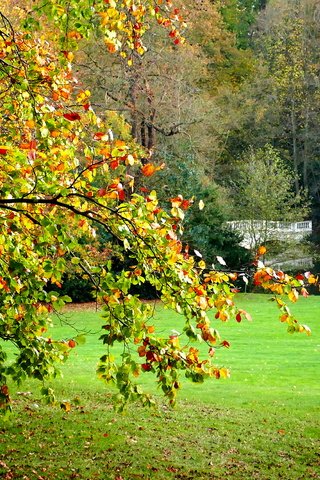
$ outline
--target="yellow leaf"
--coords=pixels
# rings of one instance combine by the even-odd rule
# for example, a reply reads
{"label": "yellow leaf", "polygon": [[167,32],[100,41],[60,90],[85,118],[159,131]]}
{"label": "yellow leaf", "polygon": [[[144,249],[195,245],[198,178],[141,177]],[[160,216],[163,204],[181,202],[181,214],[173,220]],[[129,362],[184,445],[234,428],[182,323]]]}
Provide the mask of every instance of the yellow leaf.
{"label": "yellow leaf", "polygon": [[208,306],[208,305],[206,297],[202,296],[200,297],[199,298],[199,305],[202,310],[205,310]]}
{"label": "yellow leaf", "polygon": [[221,379],[222,378],[229,378],[230,376],[230,371],[226,368],[221,368],[219,371]]}
{"label": "yellow leaf", "polygon": [[69,402],[65,401],[66,402],[62,402],[60,405],[61,408],[67,412],[70,412],[71,410],[71,404]]}
{"label": "yellow leaf", "polygon": [[298,300],[299,294],[297,290],[293,288],[288,294],[288,298],[294,303]]}

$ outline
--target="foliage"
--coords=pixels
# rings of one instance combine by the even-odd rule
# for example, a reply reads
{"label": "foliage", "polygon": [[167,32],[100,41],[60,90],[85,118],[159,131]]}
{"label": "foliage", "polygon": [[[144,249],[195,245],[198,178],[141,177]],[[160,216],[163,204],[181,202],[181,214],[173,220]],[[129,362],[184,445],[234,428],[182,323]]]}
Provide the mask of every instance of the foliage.
{"label": "foliage", "polygon": [[[69,49],[99,22],[108,50],[117,51],[128,57],[134,51],[142,53],[142,35],[147,27],[147,14],[170,28],[178,15],[173,9],[173,17],[165,22],[163,15],[169,15],[170,5],[160,3],[154,10],[152,1],[136,2],[129,0],[122,3],[97,1],[92,9],[87,1],[61,1],[58,6],[54,1],[36,2],[35,7],[41,15],[48,14],[47,29],[51,22],[59,23],[63,33],[64,51],[59,59],[59,45],[32,33],[37,23],[33,17],[27,17],[25,33],[14,30],[9,20],[1,12],[0,49],[0,110],[1,126],[0,137],[1,187],[0,210],[2,232],[0,236],[1,294],[0,312],[1,360],[1,405],[7,409],[10,401],[7,378],[20,382],[27,377],[34,377],[42,381],[47,377],[56,375],[55,361],[64,361],[76,345],[74,340],[53,340],[47,333],[51,311],[62,307],[69,299],[45,288],[51,283],[59,287],[70,263],[80,268],[90,278],[103,309],[104,326],[101,340],[106,349],[98,368],[100,378],[117,386],[119,390],[116,400],[121,408],[128,401],[139,398],[145,406],[153,402],[134,381],[143,372],[153,372],[165,396],[173,405],[180,386],[179,371],[196,383],[208,378],[228,377],[229,371],[216,366],[212,358],[214,346],[226,346],[210,323],[211,309],[215,308],[215,318],[224,321],[235,317],[238,322],[248,314],[234,304],[232,283],[235,274],[208,269],[202,259],[190,255],[181,240],[181,224],[190,201],[180,197],[171,199],[171,209],[168,213],[160,207],[155,190],[143,197],[134,191],[134,171],[149,177],[158,169],[150,162],[139,162],[147,153],[133,141],[127,142],[113,134],[107,123],[96,115],[90,103],[90,94],[73,76],[71,65],[73,54]],[[131,287],[149,282],[158,292],[164,303],[184,316],[187,344],[181,344],[178,334],[164,336],[151,325],[152,308],[130,292]],[[117,254],[130,259],[130,268],[114,269],[112,255],[100,264],[91,259],[90,252],[83,244],[83,238],[94,238],[98,227],[106,232],[117,246]],[[295,302],[305,280],[289,278],[268,270],[268,280],[262,266],[259,271],[261,284],[272,291],[280,284],[277,292],[286,293]],[[310,332],[288,313],[286,320],[289,330]],[[199,351],[188,343],[193,340],[203,342],[207,346],[208,356],[200,358]],[[7,361],[6,342],[13,343],[18,349],[13,363]],[[115,343],[122,343],[123,349],[119,359],[113,359],[110,350]]]}
{"label": "foliage", "polygon": [[221,11],[225,22],[229,29],[236,34],[238,47],[243,48],[247,48],[250,41],[250,28],[254,24],[258,11],[266,7],[266,0],[223,0],[221,3]]}

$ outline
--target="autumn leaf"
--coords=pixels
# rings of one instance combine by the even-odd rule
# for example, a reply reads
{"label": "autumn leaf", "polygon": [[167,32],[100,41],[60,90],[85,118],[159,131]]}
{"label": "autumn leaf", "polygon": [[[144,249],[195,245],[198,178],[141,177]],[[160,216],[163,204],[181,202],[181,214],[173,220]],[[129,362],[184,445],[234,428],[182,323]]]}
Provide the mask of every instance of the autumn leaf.
{"label": "autumn leaf", "polygon": [[22,143],[19,145],[19,149],[20,148],[24,150],[31,150],[36,148],[37,144],[36,140],[32,140],[32,141],[26,143]]}
{"label": "autumn leaf", "polygon": [[67,113],[63,114],[63,117],[68,120],[70,121],[74,121],[82,119],[81,118],[79,114],[75,112],[69,112],[71,113]]}
{"label": "autumn leaf", "polygon": [[62,51],[62,52],[64,56],[68,61],[72,62],[74,58],[74,56],[73,52],[67,51],[66,50]]}
{"label": "autumn leaf", "polygon": [[68,38],[79,40],[83,38],[83,36],[80,32],[76,31],[70,31],[69,33],[68,31],[68,35],[67,33]]}
{"label": "autumn leaf", "polygon": [[65,411],[66,412],[70,412],[71,410],[71,406],[70,402],[64,401],[66,402],[61,402],[60,405],[61,409]]}
{"label": "autumn leaf", "polygon": [[111,169],[116,170],[114,169],[118,168],[119,164],[119,160],[114,160],[109,163],[111,164],[109,164]]}
{"label": "autumn leaf", "polygon": [[119,200],[123,201],[124,199],[125,201],[126,193],[125,195],[125,191],[124,189],[120,189],[119,191],[118,189],[118,196]]}
{"label": "autumn leaf", "polygon": [[259,256],[263,256],[267,251],[266,247],[264,246],[260,246],[257,250],[257,255]]}
{"label": "autumn leaf", "polygon": [[150,371],[152,368],[152,366],[150,364],[146,363],[142,364],[141,365],[142,370],[146,371]]}
{"label": "autumn leaf", "polygon": [[297,302],[299,295],[298,291],[294,288],[288,293],[288,297],[293,303]]}
{"label": "autumn leaf", "polygon": [[141,171],[143,175],[149,177],[153,175],[156,171],[156,167],[152,164],[149,163],[145,165],[141,168]]}
{"label": "autumn leaf", "polygon": [[164,168],[164,164],[159,165],[161,166],[156,166],[150,163],[147,163],[141,167],[141,171],[143,175],[148,177],[152,176],[155,172],[160,170]]}

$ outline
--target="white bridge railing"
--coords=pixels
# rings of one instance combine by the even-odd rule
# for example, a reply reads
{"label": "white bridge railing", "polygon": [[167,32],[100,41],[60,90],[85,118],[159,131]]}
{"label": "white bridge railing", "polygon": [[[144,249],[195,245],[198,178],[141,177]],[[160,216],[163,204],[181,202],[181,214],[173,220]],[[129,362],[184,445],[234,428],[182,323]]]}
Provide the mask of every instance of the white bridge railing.
{"label": "white bridge railing", "polygon": [[257,220],[240,220],[238,221],[230,221],[226,223],[231,227],[231,229],[244,233],[249,232],[253,230],[262,230],[283,232],[302,233],[308,234],[312,232],[312,221],[292,222],[271,221]]}
{"label": "white bridge railing", "polygon": [[312,222],[311,220],[299,222],[286,222],[278,221],[256,220],[239,220],[237,221],[232,221],[226,222],[231,229],[238,232],[243,235],[243,241],[240,243],[246,248],[254,248],[268,240],[287,240],[292,239],[297,240],[301,240],[306,236],[312,233]]}

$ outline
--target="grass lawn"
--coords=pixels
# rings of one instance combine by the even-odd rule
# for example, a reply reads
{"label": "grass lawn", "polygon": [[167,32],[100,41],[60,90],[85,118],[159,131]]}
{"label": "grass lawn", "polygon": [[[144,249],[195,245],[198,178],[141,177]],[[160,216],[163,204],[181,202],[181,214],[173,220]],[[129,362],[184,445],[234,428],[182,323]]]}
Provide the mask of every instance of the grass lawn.
{"label": "grass lawn", "polygon": [[[238,303],[252,314],[253,322],[218,324],[221,336],[231,342],[231,348],[218,350],[216,358],[217,365],[231,367],[231,379],[209,381],[197,386],[185,380],[177,407],[172,411],[159,396],[158,410],[146,410],[137,405],[131,405],[125,415],[114,413],[111,402],[112,391],[95,378],[95,369],[98,357],[105,349],[97,340],[102,322],[98,314],[92,310],[75,310],[67,313],[67,320],[79,329],[88,331],[86,344],[74,350],[63,370],[64,377],[55,381],[53,385],[60,400],[70,402],[71,410],[67,413],[58,406],[49,407],[42,404],[36,382],[29,382],[13,392],[15,415],[0,425],[0,479],[40,479],[162,480],[179,479],[192,480],[247,479],[269,480],[278,479],[295,480],[320,479],[320,420],[319,411],[320,389],[320,296],[303,299],[291,307],[312,329],[312,336],[308,337],[304,334],[287,335],[285,326],[277,320],[278,310],[265,295],[239,295]],[[157,327],[165,333],[182,328],[182,320],[180,316],[156,305]],[[62,325],[57,321],[53,331],[55,335],[69,338],[74,335],[67,324]],[[144,387],[157,393],[151,373],[146,373],[140,378]]]}

